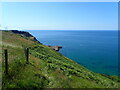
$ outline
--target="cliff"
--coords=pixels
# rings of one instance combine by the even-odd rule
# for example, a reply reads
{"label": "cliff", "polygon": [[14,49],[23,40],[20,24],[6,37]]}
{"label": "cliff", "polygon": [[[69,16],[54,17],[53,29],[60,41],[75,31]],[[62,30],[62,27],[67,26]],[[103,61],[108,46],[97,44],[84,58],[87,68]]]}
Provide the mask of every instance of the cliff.
{"label": "cliff", "polygon": [[[2,71],[0,74],[1,76],[2,74],[2,84],[3,90],[7,88],[21,88],[19,89],[28,88],[118,88],[120,85],[120,81],[117,76],[112,76],[102,75],[98,73],[93,72],[84,67],[70,59],[66,57],[60,53],[53,50],[48,47],[26,37],[32,36],[25,32],[20,32],[8,31],[2,31],[2,51],[3,49],[2,58]],[[8,67],[9,65],[8,71],[8,75],[5,74],[4,54],[4,49],[7,49],[8,51]],[[29,62],[30,63],[26,64],[26,60],[24,50],[27,46],[29,49]],[[22,37],[24,36],[21,37],[21,34],[26,36]]]}
{"label": "cliff", "polygon": [[26,37],[30,39],[39,43],[41,43],[35,38],[37,37],[35,37],[28,32],[24,31],[12,30],[10,30],[12,33],[21,35],[22,36]]}
{"label": "cliff", "polygon": [[[39,43],[40,43],[35,37],[28,32],[24,31],[12,30],[9,31],[15,34],[18,34],[24,37],[26,37],[30,39]],[[63,47],[61,46],[53,46],[47,45],[48,47],[56,51],[58,51]]]}

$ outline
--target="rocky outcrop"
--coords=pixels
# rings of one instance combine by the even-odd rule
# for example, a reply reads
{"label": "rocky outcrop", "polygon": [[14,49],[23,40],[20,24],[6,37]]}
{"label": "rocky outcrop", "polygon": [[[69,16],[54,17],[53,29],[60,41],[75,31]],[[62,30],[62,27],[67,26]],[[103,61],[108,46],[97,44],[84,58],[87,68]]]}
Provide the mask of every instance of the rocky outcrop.
{"label": "rocky outcrop", "polygon": [[48,45],[46,46],[56,51],[58,51],[63,47],[61,46],[52,46]]}
{"label": "rocky outcrop", "polygon": [[12,33],[19,34],[22,36],[26,37],[32,40],[40,43],[35,37],[28,32],[24,31],[12,30],[11,31]]}

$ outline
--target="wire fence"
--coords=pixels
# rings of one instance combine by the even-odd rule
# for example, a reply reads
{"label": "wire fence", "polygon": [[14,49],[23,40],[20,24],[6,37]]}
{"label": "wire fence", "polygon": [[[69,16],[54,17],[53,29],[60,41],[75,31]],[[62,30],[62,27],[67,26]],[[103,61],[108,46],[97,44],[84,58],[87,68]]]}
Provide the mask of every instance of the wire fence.
{"label": "wire fence", "polygon": [[10,50],[6,49],[4,49],[4,54],[3,52],[4,56],[3,54],[4,59],[3,57],[4,62],[3,60],[4,66],[4,70],[6,75],[10,74],[9,73],[9,67],[11,63],[12,65],[13,60],[15,62],[17,60],[25,60],[26,64],[30,63],[29,62],[29,48],[25,48],[25,50],[22,50],[22,54],[21,51],[18,50],[18,53],[17,53],[13,51],[11,52]]}

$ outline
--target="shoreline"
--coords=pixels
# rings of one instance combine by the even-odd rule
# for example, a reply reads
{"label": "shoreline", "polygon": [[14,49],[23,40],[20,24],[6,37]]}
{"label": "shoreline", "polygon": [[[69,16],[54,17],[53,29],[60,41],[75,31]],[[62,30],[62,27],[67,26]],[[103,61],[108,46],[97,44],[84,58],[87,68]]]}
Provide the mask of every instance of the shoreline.
{"label": "shoreline", "polygon": [[56,46],[44,45],[46,46],[52,49],[53,50],[58,51],[63,47],[61,46]]}

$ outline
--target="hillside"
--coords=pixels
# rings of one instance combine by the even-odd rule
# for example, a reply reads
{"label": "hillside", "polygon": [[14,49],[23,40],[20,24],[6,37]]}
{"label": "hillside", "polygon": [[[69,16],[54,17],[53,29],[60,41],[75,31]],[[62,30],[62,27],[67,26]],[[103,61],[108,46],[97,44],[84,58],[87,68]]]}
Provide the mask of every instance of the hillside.
{"label": "hillside", "polygon": [[[17,33],[17,34],[13,32],[10,31],[0,31],[0,33],[2,32],[2,48],[3,52],[2,54],[4,53],[4,49],[7,49],[8,51],[9,65],[9,75],[5,75],[4,71],[5,66],[4,65],[4,55],[2,55],[2,80],[3,79],[2,83],[2,87],[5,88],[34,88],[32,87],[41,88],[118,88],[119,85],[120,87],[120,81],[117,76],[108,76],[96,73],[93,72],[87,69],[73,61],[59,53],[53,50],[48,47],[43,45],[37,41],[36,40],[32,40],[30,37],[26,37],[25,35]],[[29,49],[30,54],[29,57],[29,62],[27,65],[26,62],[24,52],[24,48],[25,48],[28,47]]]}

